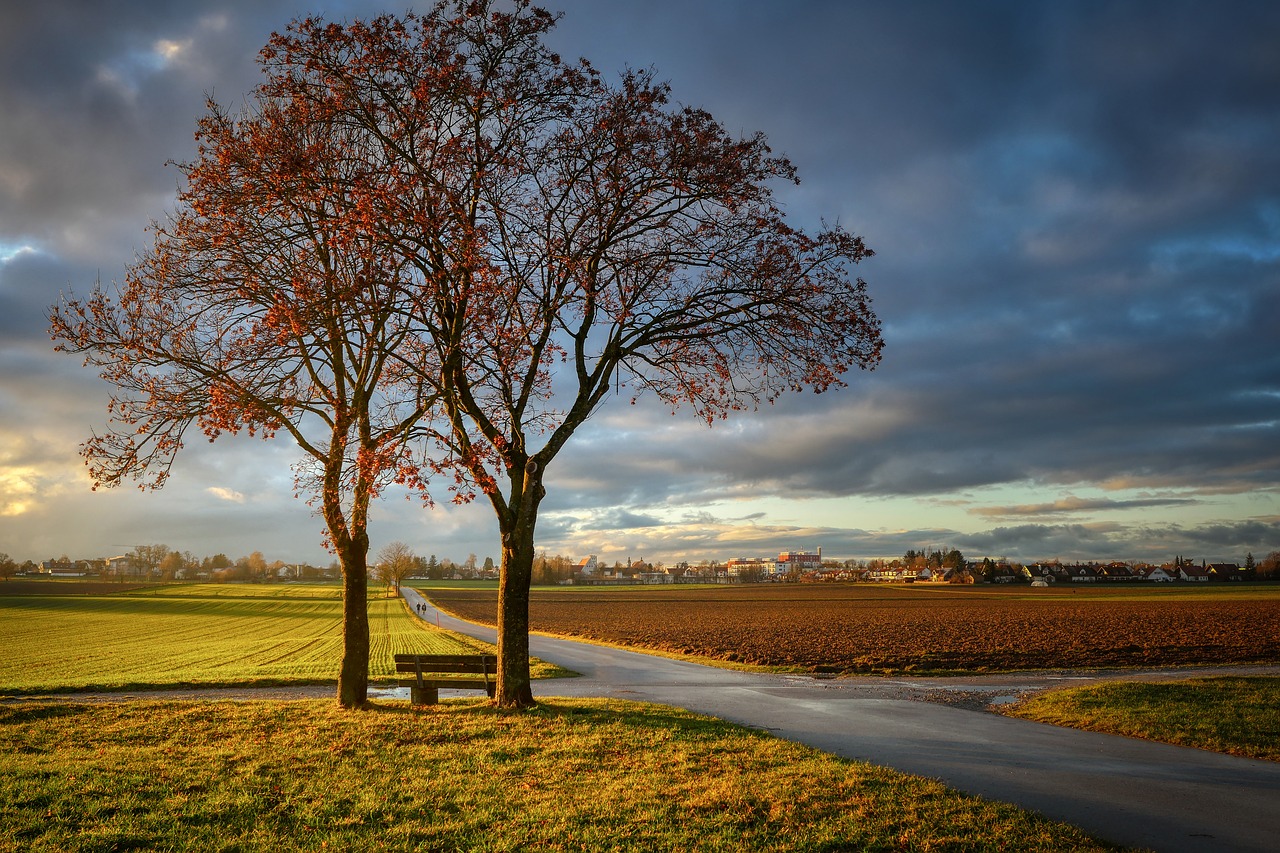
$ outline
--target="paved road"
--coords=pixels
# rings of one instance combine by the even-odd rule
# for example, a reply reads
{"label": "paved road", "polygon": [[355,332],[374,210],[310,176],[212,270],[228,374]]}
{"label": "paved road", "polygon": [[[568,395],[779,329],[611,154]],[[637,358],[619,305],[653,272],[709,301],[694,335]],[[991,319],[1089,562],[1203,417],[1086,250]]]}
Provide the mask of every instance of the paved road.
{"label": "paved road", "polygon": [[[1054,677],[1027,676],[951,679],[820,679],[811,677],[742,673],[622,650],[533,635],[532,655],[583,674],[582,678],[535,681],[534,695],[615,697],[668,704],[758,728],[842,756],[939,779],[960,790],[1018,805],[1082,827],[1116,844],[1166,851],[1280,851],[1280,763],[1238,758],[1205,751],[1050,726],[996,715],[973,707],[1048,685]],[[492,643],[496,631],[442,614],[414,590],[403,589],[411,606],[423,605],[423,619]]]}

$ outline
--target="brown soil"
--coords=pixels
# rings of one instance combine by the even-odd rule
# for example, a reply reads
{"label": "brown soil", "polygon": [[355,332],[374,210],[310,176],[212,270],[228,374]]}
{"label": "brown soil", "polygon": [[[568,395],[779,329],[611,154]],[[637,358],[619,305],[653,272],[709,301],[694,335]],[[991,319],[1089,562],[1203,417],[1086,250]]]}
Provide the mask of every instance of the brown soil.
{"label": "brown soil", "polygon": [[[1228,596],[1189,595],[1184,588],[1146,592],[1113,588],[1079,589],[908,588],[850,584],[846,585],[761,585],[718,589],[534,590],[530,610],[532,630],[742,663],[796,668],[819,673],[989,672],[1019,670],[1280,663],[1280,597],[1233,589]],[[444,608],[470,620],[493,624],[496,602],[494,590],[432,590],[429,596]]]}

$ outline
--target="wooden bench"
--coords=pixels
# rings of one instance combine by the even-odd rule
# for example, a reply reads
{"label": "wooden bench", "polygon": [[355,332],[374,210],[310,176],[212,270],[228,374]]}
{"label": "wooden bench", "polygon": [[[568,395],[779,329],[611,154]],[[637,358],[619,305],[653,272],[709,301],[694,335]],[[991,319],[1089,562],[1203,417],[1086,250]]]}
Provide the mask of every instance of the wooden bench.
{"label": "wooden bench", "polygon": [[495,694],[497,660],[495,655],[475,654],[470,655],[412,654],[394,654],[397,674],[411,674],[413,678],[402,678],[399,685],[411,687],[411,703],[415,705],[436,704],[439,700],[439,689],[484,689],[491,699]]}

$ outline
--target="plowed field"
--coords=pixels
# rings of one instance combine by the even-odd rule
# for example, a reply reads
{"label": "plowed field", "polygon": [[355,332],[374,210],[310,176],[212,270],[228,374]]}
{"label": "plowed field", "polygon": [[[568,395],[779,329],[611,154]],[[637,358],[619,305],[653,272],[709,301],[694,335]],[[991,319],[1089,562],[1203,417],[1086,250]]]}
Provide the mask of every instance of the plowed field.
{"label": "plowed field", "polygon": [[[712,588],[579,588],[533,591],[530,613],[532,630],[736,662],[831,673],[942,672],[1280,662],[1280,586],[1190,588],[1015,588],[916,586],[846,585],[770,585]],[[492,624],[496,616],[495,590],[432,589],[423,591],[444,608],[470,620]]]}

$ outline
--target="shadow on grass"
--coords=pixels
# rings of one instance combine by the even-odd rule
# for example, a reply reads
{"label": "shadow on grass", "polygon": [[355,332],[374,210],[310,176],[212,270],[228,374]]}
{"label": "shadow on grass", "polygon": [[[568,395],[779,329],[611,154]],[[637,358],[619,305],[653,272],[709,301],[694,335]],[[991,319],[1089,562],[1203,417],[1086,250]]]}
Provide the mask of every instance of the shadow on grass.
{"label": "shadow on grass", "polygon": [[93,700],[98,701],[173,700],[173,695],[139,696],[130,694],[183,694],[177,698],[186,701],[222,701],[239,697],[200,695],[204,691],[289,689],[296,688],[323,687],[336,688],[337,680],[316,678],[262,677],[204,681],[148,682],[144,681],[56,684],[16,687],[0,687],[0,701],[23,701],[36,698],[46,699],[57,698],[72,701]]}
{"label": "shadow on grass", "polygon": [[10,705],[0,704],[0,728],[11,726],[21,726],[40,721],[81,716],[92,712],[92,706],[85,704],[63,703],[47,703],[27,702],[19,705]]}
{"label": "shadow on grass", "polygon": [[[693,734],[721,732],[732,724],[670,706],[613,699],[584,699],[550,698],[540,700],[534,707],[525,709],[498,708],[486,699],[447,699],[435,705],[414,706],[403,702],[371,702],[364,708],[366,712],[398,717],[411,716],[433,717],[448,716],[466,719],[508,718],[541,720],[599,727],[618,725]],[[765,736],[758,730],[746,727],[745,731]]]}

